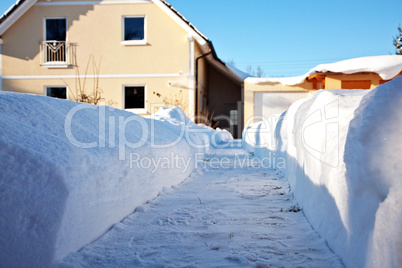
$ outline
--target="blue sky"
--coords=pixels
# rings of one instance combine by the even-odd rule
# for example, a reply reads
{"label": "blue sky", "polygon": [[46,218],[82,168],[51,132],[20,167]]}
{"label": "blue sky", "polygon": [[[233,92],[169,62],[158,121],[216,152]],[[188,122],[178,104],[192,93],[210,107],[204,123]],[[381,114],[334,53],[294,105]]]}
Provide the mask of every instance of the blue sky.
{"label": "blue sky", "polygon": [[[397,28],[402,22],[402,0],[340,0],[334,1],[266,0],[167,0],[175,7],[213,42],[219,57],[225,61],[233,61],[238,69],[245,70],[249,65],[255,68],[260,65],[266,76],[291,76],[303,74],[316,65],[350,58],[366,56],[393,54],[395,50],[392,44],[392,39],[397,33]],[[1,0],[0,10],[1,14],[16,1],[13,0]]]}

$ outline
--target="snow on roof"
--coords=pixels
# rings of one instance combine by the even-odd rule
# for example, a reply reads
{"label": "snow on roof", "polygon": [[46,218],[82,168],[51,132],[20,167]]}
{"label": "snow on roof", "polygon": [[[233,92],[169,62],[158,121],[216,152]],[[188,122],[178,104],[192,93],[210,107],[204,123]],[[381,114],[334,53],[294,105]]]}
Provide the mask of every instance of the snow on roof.
{"label": "snow on roof", "polygon": [[224,63],[229,69],[229,70],[239,77],[243,80],[247,79],[248,77],[252,77],[252,75],[251,75],[236,68],[236,67],[229,63],[225,62]]}
{"label": "snow on roof", "polygon": [[254,84],[264,83],[268,82],[275,83],[280,83],[284,85],[292,86],[293,85],[297,85],[303,83],[305,80],[309,75],[306,74],[304,75],[293,77],[280,77],[262,78],[250,77],[245,80],[246,82]]}
{"label": "snow on roof", "polygon": [[256,84],[267,82],[276,82],[289,86],[303,83],[307,77],[317,72],[322,73],[332,72],[333,73],[338,73],[351,74],[363,72],[368,72],[377,73],[382,79],[387,80],[391,79],[397,75],[402,71],[402,55],[385,55],[383,56],[375,56],[355,58],[327,64],[321,64],[311,69],[310,71],[303,75],[295,77],[265,78],[247,78],[245,82]]}

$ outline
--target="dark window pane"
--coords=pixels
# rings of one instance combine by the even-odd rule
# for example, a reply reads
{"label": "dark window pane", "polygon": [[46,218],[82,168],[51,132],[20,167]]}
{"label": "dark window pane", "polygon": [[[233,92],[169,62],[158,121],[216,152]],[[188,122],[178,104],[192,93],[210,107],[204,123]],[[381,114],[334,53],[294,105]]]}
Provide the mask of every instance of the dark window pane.
{"label": "dark window pane", "polygon": [[48,87],[47,90],[46,95],[50,97],[58,98],[63,99],[67,99],[67,91],[65,87]]}
{"label": "dark window pane", "polygon": [[236,110],[230,110],[230,118],[232,122],[233,125],[238,125],[238,111]]}
{"label": "dark window pane", "polygon": [[66,41],[66,19],[46,19],[46,40],[57,41]]}
{"label": "dark window pane", "polygon": [[125,18],[124,21],[124,40],[144,40],[144,18]]}
{"label": "dark window pane", "polygon": [[145,107],[145,88],[143,87],[135,87],[127,86],[129,87],[125,87],[125,109],[144,109]]}

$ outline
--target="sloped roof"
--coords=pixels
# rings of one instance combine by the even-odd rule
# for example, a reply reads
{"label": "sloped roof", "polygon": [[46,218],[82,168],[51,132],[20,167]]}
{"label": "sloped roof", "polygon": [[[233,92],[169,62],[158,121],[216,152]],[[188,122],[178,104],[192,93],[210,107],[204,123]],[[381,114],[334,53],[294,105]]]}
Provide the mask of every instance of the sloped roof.
{"label": "sloped roof", "polygon": [[0,18],[0,24],[7,18],[24,2],[26,1],[24,0],[17,0],[17,2],[12,5]]}
{"label": "sloped roof", "polygon": [[229,63],[225,62],[225,65],[234,73],[239,77],[243,79],[243,80],[248,78],[249,77],[254,77],[251,74],[244,72],[238,69],[233,65]]}
{"label": "sloped roof", "polygon": [[178,11],[170,4],[165,0],[151,0],[156,4],[162,3],[166,7],[167,7],[169,12],[171,12],[191,29],[196,35],[194,36],[197,41],[201,46],[201,49],[203,53],[211,52],[211,54],[205,58],[213,65],[218,69],[223,72],[230,77],[232,77],[238,83],[244,83],[244,77],[240,76],[238,72],[235,71],[218,57],[215,49],[213,45],[211,40],[210,40],[187,19]]}
{"label": "sloped roof", "polygon": [[20,17],[28,10],[38,1],[36,0],[17,0],[0,18],[0,36],[3,35],[6,30],[13,25],[16,20]]}
{"label": "sloped roof", "polygon": [[[170,4],[167,1],[163,0],[156,0],[160,2],[161,2],[171,10],[184,22],[192,29],[201,37],[206,41],[208,41],[208,38],[203,34],[188,20]],[[34,5],[37,1],[37,0],[30,1],[24,0],[23,0],[17,0],[0,18],[0,24],[1,24],[10,17],[21,7],[24,2],[33,2]],[[151,1],[155,2],[154,0]]]}
{"label": "sloped roof", "polygon": [[163,0],[158,0],[161,2],[171,9],[175,14],[179,17],[187,24],[198,34],[206,41],[210,40],[200,31],[187,19],[177,10],[169,3],[167,1]]}

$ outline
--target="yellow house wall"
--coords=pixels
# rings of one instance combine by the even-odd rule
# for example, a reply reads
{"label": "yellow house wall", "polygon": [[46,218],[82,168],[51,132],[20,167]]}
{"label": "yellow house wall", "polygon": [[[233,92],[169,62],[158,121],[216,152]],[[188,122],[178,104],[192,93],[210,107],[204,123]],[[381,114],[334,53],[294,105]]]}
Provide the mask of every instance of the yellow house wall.
{"label": "yellow house wall", "polygon": [[[159,89],[164,88],[171,79],[167,78],[154,78],[146,80],[139,78],[128,78],[124,79],[101,79],[99,85],[102,92],[102,104],[109,105],[121,109],[123,102],[123,85],[145,85],[147,91],[146,102],[147,114],[143,114],[148,115],[157,111],[159,107],[166,106],[165,101],[172,102],[172,99],[177,97],[184,96],[184,89],[176,88],[168,88],[170,94],[166,94],[166,91],[163,92]],[[17,80],[3,80],[3,86],[7,88],[12,88],[9,91],[42,95],[45,95],[45,86],[67,86],[68,90],[68,98],[73,99],[76,94],[75,85],[75,79],[66,79],[63,81],[57,79],[44,81],[37,79],[21,79]],[[87,79],[86,84],[87,92],[92,92],[94,83],[93,79]],[[185,105],[182,105],[184,109],[188,110],[188,101],[184,100]]]}
{"label": "yellow house wall", "polygon": [[[91,54],[100,65],[100,75],[115,75],[117,78],[100,78],[99,82],[105,98],[115,102],[117,108],[123,108],[122,85],[147,85],[147,103],[161,102],[164,98],[173,98],[177,95],[188,101],[188,89],[167,86],[170,81],[180,80],[179,73],[189,73],[190,60],[189,45],[187,38],[187,32],[175,22],[155,4],[141,4],[91,5],[63,6],[34,6],[25,14],[9,29],[1,36],[4,42],[2,49],[3,90],[39,94],[44,94],[44,86],[66,85],[60,76],[75,75],[75,68],[57,69],[50,69],[40,66],[41,61],[40,42],[44,40],[44,18],[57,17],[66,17],[68,26],[67,35],[67,42],[76,44],[77,65],[81,74],[85,74],[85,69]],[[122,45],[122,16],[146,15],[146,45],[136,45],[130,46]],[[75,79],[64,79],[71,89],[74,90]],[[120,76],[134,75],[138,76],[145,75],[155,77],[132,78],[124,78]],[[171,75],[177,74],[177,77],[166,77],[166,74]],[[14,79],[16,76],[24,76],[24,79]],[[88,75],[94,72],[89,68]],[[201,79],[205,82],[206,78],[202,75]],[[37,78],[30,80],[30,76]]]}
{"label": "yellow house wall", "polygon": [[281,92],[281,91],[285,92],[312,91],[313,87],[312,83],[306,81],[301,84],[294,86],[287,86],[280,83],[265,83],[257,84],[249,83],[245,80],[244,89],[244,121],[243,123],[245,128],[254,122],[253,118],[254,116],[254,93],[257,92]]}

